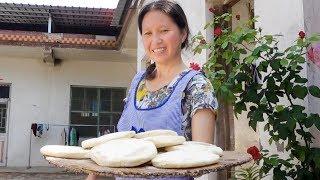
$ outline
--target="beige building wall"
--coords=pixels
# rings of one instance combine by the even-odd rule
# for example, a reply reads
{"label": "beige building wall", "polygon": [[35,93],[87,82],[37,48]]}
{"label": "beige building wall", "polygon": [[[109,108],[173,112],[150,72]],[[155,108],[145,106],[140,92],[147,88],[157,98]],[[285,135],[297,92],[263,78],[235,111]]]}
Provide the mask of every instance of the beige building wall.
{"label": "beige building wall", "polygon": [[[28,166],[29,160],[29,145],[30,129],[31,123],[37,122],[39,123],[62,124],[69,125],[70,85],[108,87],[129,87],[131,80],[136,72],[136,58],[118,59],[116,55],[108,56],[106,51],[102,51],[96,52],[90,55],[91,52],[82,50],[72,51],[59,56],[64,57],[61,64],[53,67],[42,62],[41,58],[41,54],[34,54],[39,51],[28,49],[29,53],[27,52],[21,53],[19,49],[23,49],[23,47],[15,47],[16,54],[8,54],[0,57],[0,74],[3,79],[1,83],[11,83],[11,96],[10,109],[8,121],[8,129],[9,135],[8,137],[7,166]],[[52,126],[42,138],[35,138],[32,134],[30,166],[43,166],[48,164],[40,154],[39,150],[43,145],[61,143],[61,129],[56,129]],[[5,51],[5,47],[0,47],[0,51]],[[6,50],[7,51],[12,51],[12,47]]]}

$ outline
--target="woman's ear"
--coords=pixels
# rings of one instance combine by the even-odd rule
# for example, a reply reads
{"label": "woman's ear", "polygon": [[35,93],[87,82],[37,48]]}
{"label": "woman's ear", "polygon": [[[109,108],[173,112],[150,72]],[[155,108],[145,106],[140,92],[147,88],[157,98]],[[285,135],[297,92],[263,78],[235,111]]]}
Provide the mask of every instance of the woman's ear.
{"label": "woman's ear", "polygon": [[187,31],[184,29],[182,32],[182,42],[181,43],[185,42],[185,41],[187,37]]}

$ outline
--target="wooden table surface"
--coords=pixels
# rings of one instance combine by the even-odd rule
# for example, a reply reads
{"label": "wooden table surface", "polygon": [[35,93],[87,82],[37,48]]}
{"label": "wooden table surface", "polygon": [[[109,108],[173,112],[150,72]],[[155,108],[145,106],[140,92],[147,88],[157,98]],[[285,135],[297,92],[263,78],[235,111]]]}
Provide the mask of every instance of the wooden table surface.
{"label": "wooden table surface", "polygon": [[164,169],[158,168],[151,166],[146,165],[137,167],[129,168],[113,168],[100,166],[96,164],[96,163],[89,159],[67,159],[52,157],[45,157],[47,161],[51,164],[55,166],[65,168],[67,171],[77,173],[85,173],[87,174],[92,173],[101,176],[106,176],[137,177],[169,177],[188,176],[197,177],[207,173],[214,172],[239,165],[244,164],[252,160],[251,155],[242,152],[228,151],[224,151],[224,153],[217,164],[195,168],[181,169]]}

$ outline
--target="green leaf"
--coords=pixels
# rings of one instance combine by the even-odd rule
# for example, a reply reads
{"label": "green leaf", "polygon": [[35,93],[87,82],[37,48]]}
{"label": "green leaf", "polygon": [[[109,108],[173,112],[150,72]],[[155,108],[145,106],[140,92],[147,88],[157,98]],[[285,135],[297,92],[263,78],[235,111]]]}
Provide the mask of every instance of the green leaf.
{"label": "green leaf", "polygon": [[306,87],[299,85],[297,85],[293,87],[293,94],[297,97],[301,99],[304,99],[308,93],[308,89]]}
{"label": "green leaf", "polygon": [[305,63],[305,58],[303,56],[299,55],[295,58],[296,62],[301,63]]}
{"label": "green leaf", "polygon": [[223,67],[224,66],[218,63],[216,63],[215,62],[214,67],[219,68]]}
{"label": "green leaf", "polygon": [[226,75],[226,72],[224,70],[220,70],[215,73],[221,75]]}
{"label": "green leaf", "polygon": [[247,54],[247,51],[244,49],[242,48],[238,50],[241,54]]}
{"label": "green leaf", "polygon": [[241,101],[239,103],[238,101],[235,105],[235,112],[238,112],[236,113],[240,114],[243,112],[241,111],[246,111],[247,110],[246,107],[245,103]]}
{"label": "green leaf", "polygon": [[278,158],[270,158],[269,161],[270,165],[274,166],[278,166],[279,162]]}
{"label": "green leaf", "polygon": [[273,138],[271,136],[269,140],[268,141],[270,146],[272,144],[273,140]]}
{"label": "green leaf", "polygon": [[264,131],[266,131],[270,130],[270,125],[271,124],[267,123],[266,124],[264,127]]}
{"label": "green leaf", "polygon": [[[314,124],[315,124],[316,121],[319,121],[319,126],[320,124],[320,118],[318,114],[310,114],[303,122],[305,126],[305,127],[309,128]],[[319,127],[320,129],[320,126]]]}
{"label": "green leaf", "polygon": [[222,50],[223,49],[225,49],[228,45],[229,42],[227,41],[225,42],[221,45]]}
{"label": "green leaf", "polygon": [[250,120],[249,122],[249,126],[253,128],[254,131],[256,131],[257,121],[253,120]]}
{"label": "green leaf", "polygon": [[267,44],[271,44],[273,40],[273,36],[271,35],[265,35],[266,42]]}
{"label": "green leaf", "polygon": [[279,163],[283,164],[284,166],[289,167],[289,168],[293,166],[289,161],[288,163],[288,160],[279,159]]}
{"label": "green leaf", "polygon": [[261,51],[261,47],[258,47],[254,49],[252,53],[253,56],[260,56]]}
{"label": "green leaf", "polygon": [[225,50],[227,51],[223,52],[222,57],[222,59],[223,57],[226,61],[227,66],[231,61],[233,56],[233,52],[230,50]]}
{"label": "green leaf", "polygon": [[301,38],[300,37],[297,41],[297,45],[301,47],[302,45],[303,47],[304,42],[303,44],[303,39]]}
{"label": "green leaf", "polygon": [[320,148],[313,148],[312,151],[312,157],[315,163],[317,169],[318,168],[319,170],[320,166]]}
{"label": "green leaf", "polygon": [[279,131],[278,129],[279,134],[279,138],[284,139],[282,140],[286,140],[289,134],[288,135],[288,131],[287,126],[280,124],[279,125]]}
{"label": "green leaf", "polygon": [[281,63],[280,65],[280,60],[278,59],[273,60],[270,64],[270,65],[274,71],[278,71],[280,67]]}
{"label": "green leaf", "polygon": [[292,131],[295,129],[296,125],[296,120],[293,118],[289,118],[287,122],[287,126],[291,132]]}
{"label": "green leaf", "polygon": [[275,103],[279,102],[279,98],[275,95],[277,94],[273,92],[275,91],[267,91],[266,93],[266,97],[269,102],[274,103]]}
{"label": "green leaf", "polygon": [[253,56],[249,56],[245,58],[245,62],[248,64],[252,64],[253,62],[253,61],[257,58]]}
{"label": "green leaf", "polygon": [[255,110],[252,116],[255,121],[258,121],[263,122],[264,120],[263,116],[263,112],[259,109]]}
{"label": "green leaf", "polygon": [[275,109],[276,109],[277,112],[281,112],[280,111],[284,110],[284,106],[282,105],[276,105]]}
{"label": "green leaf", "polygon": [[286,172],[281,170],[279,166],[275,168],[274,167],[273,174],[273,179],[279,180],[281,179],[284,180],[282,179],[287,179],[286,176]]}
{"label": "green leaf", "polygon": [[[301,78],[301,77],[297,75],[295,78],[295,81],[293,82],[298,83],[305,83],[309,81],[305,78]],[[309,89],[309,91],[310,91],[310,90]]]}
{"label": "green leaf", "polygon": [[309,86],[309,91],[312,96],[320,98],[320,91],[319,87],[312,85],[314,86]]}
{"label": "green leaf", "polygon": [[281,58],[280,63],[282,67],[286,67],[289,63],[287,59],[282,59]]}
{"label": "green leaf", "polygon": [[267,83],[267,87],[269,90],[273,90],[277,88],[274,78],[270,76],[269,78],[268,76]]}
{"label": "green leaf", "polygon": [[297,146],[295,150],[293,150],[294,154],[296,154],[297,158],[301,161],[304,162],[305,160],[305,156],[306,156],[305,152],[305,148],[300,146]]}
{"label": "green leaf", "polygon": [[245,73],[241,72],[237,74],[236,77],[236,78],[238,82],[249,81],[250,79],[250,77]]}
{"label": "green leaf", "polygon": [[312,122],[316,126],[319,131],[320,131],[320,118],[319,114],[311,114],[308,118],[307,120]]}

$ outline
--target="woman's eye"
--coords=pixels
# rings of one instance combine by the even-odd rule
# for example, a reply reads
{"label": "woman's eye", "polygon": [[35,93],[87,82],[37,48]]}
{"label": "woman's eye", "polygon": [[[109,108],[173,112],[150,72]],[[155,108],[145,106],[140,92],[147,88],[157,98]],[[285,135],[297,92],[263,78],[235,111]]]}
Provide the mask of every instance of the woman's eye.
{"label": "woman's eye", "polygon": [[150,32],[146,32],[145,31],[144,35],[148,36],[152,34]]}
{"label": "woman's eye", "polygon": [[161,32],[165,32],[164,33],[169,31],[166,29],[163,30],[161,30]]}

